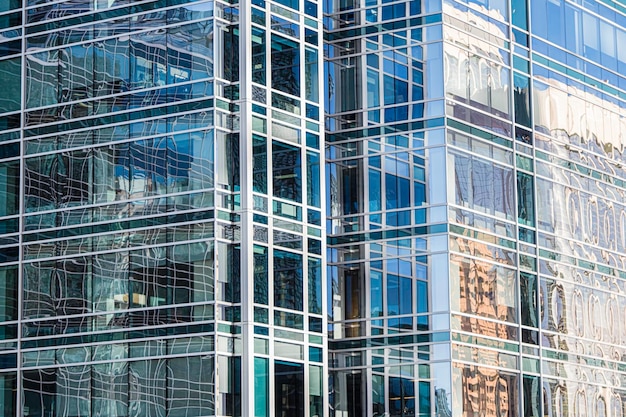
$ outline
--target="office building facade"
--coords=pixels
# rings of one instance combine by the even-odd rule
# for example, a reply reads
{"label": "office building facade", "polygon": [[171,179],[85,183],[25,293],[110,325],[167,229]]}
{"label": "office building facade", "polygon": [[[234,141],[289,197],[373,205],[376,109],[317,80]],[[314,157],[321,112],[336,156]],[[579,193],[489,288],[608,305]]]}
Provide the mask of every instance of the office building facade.
{"label": "office building facade", "polygon": [[324,274],[323,179],[321,147],[323,143],[321,3],[307,1],[257,2],[82,0],[56,1],[7,1],[0,6],[2,27],[0,77],[6,89],[2,92],[1,211],[2,358],[0,416],[161,416],[324,415],[326,394]]}
{"label": "office building facade", "polygon": [[330,409],[333,416],[622,416],[626,414],[624,259],[624,141],[626,130],[626,9],[622,2],[604,1],[390,1],[334,1],[326,20],[329,80],[327,134],[328,237]]}
{"label": "office building facade", "polygon": [[622,162],[626,127],[626,7],[618,1],[375,1],[254,0],[241,2],[170,0],[6,0],[0,4],[0,203],[1,415],[49,417],[352,416],[624,416],[626,399],[625,174]]}

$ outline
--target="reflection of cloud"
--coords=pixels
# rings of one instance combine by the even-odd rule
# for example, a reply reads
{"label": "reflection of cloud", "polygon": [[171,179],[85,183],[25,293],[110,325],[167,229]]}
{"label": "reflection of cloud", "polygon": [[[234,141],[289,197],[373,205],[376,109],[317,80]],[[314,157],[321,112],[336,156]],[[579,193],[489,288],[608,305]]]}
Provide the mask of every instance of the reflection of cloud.
{"label": "reflection of cloud", "polygon": [[561,81],[543,76],[537,76],[534,84],[533,99],[535,110],[535,124],[537,129],[553,136],[554,139],[569,140],[572,145],[577,145],[587,147],[588,142],[595,142],[608,157],[617,157],[613,152],[623,153],[626,140],[626,118],[620,116],[624,111],[616,100],[612,101],[602,98],[599,93],[591,90],[583,90],[577,86],[567,85]]}
{"label": "reflection of cloud", "polygon": [[[488,36],[489,42],[476,37],[471,37],[471,42],[466,47],[487,51],[493,48],[493,43],[500,47],[505,48],[508,34],[505,30],[506,26],[501,26],[506,20],[498,10],[494,8],[488,10],[482,5],[475,4],[470,2],[467,6],[457,3],[453,5],[444,2],[443,9],[446,21],[457,25],[464,24],[460,29],[464,31],[463,36],[469,36],[468,33],[477,30],[483,31],[482,36]],[[445,30],[444,33],[444,40],[453,43],[462,44],[464,40],[455,35],[454,31]],[[451,21],[450,18],[458,20],[458,22]],[[470,24],[471,28],[466,27]]]}

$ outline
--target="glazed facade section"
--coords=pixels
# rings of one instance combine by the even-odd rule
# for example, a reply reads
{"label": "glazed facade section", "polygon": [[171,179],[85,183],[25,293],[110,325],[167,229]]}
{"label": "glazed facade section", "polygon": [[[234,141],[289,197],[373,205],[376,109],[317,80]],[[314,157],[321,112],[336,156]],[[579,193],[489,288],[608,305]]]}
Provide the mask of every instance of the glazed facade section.
{"label": "glazed facade section", "polygon": [[0,287],[2,351],[0,413],[4,416],[266,416],[274,411],[303,417],[322,415],[326,406],[325,289],[322,172],[323,137],[320,132],[321,6],[314,2],[257,2],[243,4],[185,0],[151,1],[71,0],[63,1],[11,0],[0,5],[0,78],[6,86],[0,97],[0,197]]}
{"label": "glazed facade section", "polygon": [[624,231],[624,153],[626,93],[625,56],[619,46],[626,32],[626,8],[615,2],[492,1],[478,2],[374,2],[333,4],[329,9],[329,95],[327,129],[329,169],[329,281],[333,295],[330,328],[331,380],[330,415],[449,416],[622,416],[626,414],[625,344]]}
{"label": "glazed facade section", "polygon": [[328,11],[331,15],[328,20],[327,71],[329,81],[327,131],[329,231],[328,280],[332,293],[329,330],[331,361],[330,416],[430,416],[441,412],[450,414],[451,372],[449,341],[449,307],[447,283],[447,240],[445,104],[443,71],[444,49],[441,5],[436,2],[367,2],[333,2]]}

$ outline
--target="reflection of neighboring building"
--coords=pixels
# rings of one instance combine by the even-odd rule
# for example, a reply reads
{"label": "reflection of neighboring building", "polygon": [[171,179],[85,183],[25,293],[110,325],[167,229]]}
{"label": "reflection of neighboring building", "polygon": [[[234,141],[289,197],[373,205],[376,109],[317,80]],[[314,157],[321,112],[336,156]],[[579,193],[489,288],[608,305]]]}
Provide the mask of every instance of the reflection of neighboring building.
{"label": "reflection of neighboring building", "polygon": [[[440,7],[427,2],[346,4],[342,1],[328,5],[328,111],[330,234],[329,278],[332,284],[331,348],[334,416],[379,415],[538,416],[625,415],[626,394],[622,373],[625,328],[616,318],[626,310],[624,244],[624,190],[623,151],[626,55],[615,46],[618,39],[626,40],[623,13],[603,6],[539,0],[526,3],[445,1]],[[393,378],[402,378],[418,392],[416,406],[396,407],[402,397],[392,385]],[[413,186],[424,177],[423,195]],[[426,300],[419,298],[420,287],[427,293]]]}
{"label": "reflection of neighboring building", "polygon": [[322,107],[320,100],[322,41],[321,3],[307,0],[306,9],[293,2],[232,4],[209,1],[58,0],[53,2],[0,0],[0,79],[11,84],[10,93],[0,92],[0,294],[3,346],[0,374],[0,416],[62,417],[218,416],[268,415],[323,416],[328,408],[327,381],[325,245],[324,221]]}
{"label": "reflection of neighboring building", "polygon": [[626,411],[626,164],[626,15],[618,3],[551,0],[405,0],[259,0],[224,2],[212,0],[4,0],[0,2],[0,343],[0,415],[10,417],[453,417],[625,417]]}

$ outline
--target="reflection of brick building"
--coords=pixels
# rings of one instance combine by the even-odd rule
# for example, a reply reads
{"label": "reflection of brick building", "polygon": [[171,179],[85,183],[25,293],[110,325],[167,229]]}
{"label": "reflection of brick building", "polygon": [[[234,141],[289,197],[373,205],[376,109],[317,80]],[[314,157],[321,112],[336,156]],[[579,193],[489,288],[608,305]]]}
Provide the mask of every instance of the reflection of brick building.
{"label": "reflection of brick building", "polygon": [[511,417],[518,416],[518,411],[516,406],[519,402],[518,385],[519,377],[512,373],[506,373],[493,369],[477,366],[471,366],[455,365],[460,369],[461,377],[460,383],[464,388],[465,393],[462,401],[463,410],[457,415],[465,417],[473,417],[476,415],[487,417],[500,417],[504,416]]}
{"label": "reflection of brick building", "polygon": [[510,259],[500,256],[497,249],[491,248],[486,244],[456,237],[456,243],[459,251],[479,258],[469,258],[459,255],[452,255],[451,260],[452,276],[458,276],[459,293],[458,306],[459,312],[465,314],[459,317],[462,330],[478,334],[506,339],[514,338],[516,330],[511,324],[517,321],[516,294],[516,279],[514,271],[503,267],[498,264],[507,265],[511,263]]}

